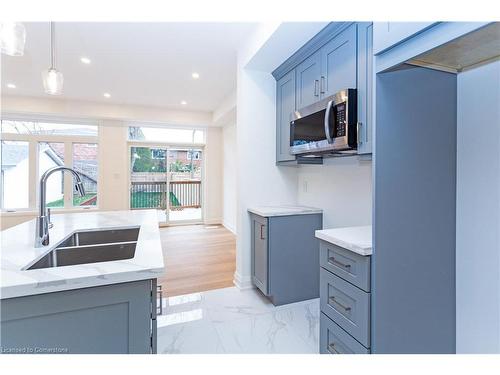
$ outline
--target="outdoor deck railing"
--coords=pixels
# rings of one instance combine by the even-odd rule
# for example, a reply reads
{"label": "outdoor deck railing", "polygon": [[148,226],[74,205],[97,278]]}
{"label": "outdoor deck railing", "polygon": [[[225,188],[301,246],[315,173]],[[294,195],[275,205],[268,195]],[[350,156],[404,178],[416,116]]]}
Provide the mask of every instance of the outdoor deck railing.
{"label": "outdoor deck railing", "polygon": [[201,207],[201,181],[171,181],[167,190],[167,182],[131,182],[130,203],[131,209],[141,209],[148,208],[167,209],[167,192],[170,200],[170,208],[174,210],[181,210],[184,208],[197,208]]}

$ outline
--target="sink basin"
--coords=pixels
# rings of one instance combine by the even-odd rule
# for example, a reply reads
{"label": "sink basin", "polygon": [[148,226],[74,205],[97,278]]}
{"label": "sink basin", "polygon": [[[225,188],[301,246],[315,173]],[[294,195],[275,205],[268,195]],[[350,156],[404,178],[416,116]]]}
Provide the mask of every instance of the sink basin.
{"label": "sink basin", "polygon": [[133,258],[135,254],[136,242],[132,242],[130,243],[114,244],[100,245],[82,246],[62,248],[56,248],[44,256],[27,269],[29,270],[75,265],[129,259]]}
{"label": "sink basin", "polygon": [[133,227],[135,228],[80,231],[76,232],[66,238],[55,248],[37,260],[30,266],[25,269],[30,270],[93,263],[130,259],[134,257],[140,227]]}
{"label": "sink basin", "polygon": [[111,243],[126,242],[137,241],[140,227],[133,227],[135,228],[99,230],[83,231],[78,231],[69,236],[58,245],[57,248],[66,247]]}

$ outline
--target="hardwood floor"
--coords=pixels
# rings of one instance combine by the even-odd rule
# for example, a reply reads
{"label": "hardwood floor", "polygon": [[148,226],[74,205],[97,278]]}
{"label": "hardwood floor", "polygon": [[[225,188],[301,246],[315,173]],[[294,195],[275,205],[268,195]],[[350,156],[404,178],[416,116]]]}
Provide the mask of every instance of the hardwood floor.
{"label": "hardwood floor", "polygon": [[233,286],[233,279],[235,270],[236,236],[231,232],[221,225],[189,225],[160,228],[160,233],[162,244],[166,272],[163,277],[158,278],[158,284],[162,285],[164,296],[173,296]]}

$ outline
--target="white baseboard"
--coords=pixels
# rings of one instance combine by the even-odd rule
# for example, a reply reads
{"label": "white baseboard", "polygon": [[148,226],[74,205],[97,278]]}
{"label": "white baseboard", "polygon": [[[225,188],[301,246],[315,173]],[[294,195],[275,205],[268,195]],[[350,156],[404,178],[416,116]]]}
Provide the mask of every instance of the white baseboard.
{"label": "white baseboard", "polygon": [[234,275],[233,284],[234,282],[235,286],[241,290],[247,290],[255,288],[253,284],[250,276],[243,278],[242,278],[240,274],[236,271]]}
{"label": "white baseboard", "polygon": [[231,225],[230,226],[227,222],[223,221],[222,224],[223,226],[235,235],[236,235],[236,228]]}
{"label": "white baseboard", "polygon": [[219,226],[222,222],[223,221],[219,218],[206,218],[203,223],[206,225],[214,225],[219,224]]}

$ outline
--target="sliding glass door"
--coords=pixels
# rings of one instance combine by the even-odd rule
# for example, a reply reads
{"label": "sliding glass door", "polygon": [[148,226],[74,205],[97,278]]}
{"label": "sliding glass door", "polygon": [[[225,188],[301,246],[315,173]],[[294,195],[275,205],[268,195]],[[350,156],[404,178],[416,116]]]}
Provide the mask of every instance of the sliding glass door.
{"label": "sliding glass door", "polygon": [[167,154],[168,172],[169,192],[168,219],[170,223],[193,221],[201,221],[202,217],[202,150],[196,149],[168,149]]}
{"label": "sliding glass door", "polygon": [[161,223],[175,223],[198,222],[202,221],[202,149],[170,148],[166,146],[130,146],[130,209],[156,209]]}

